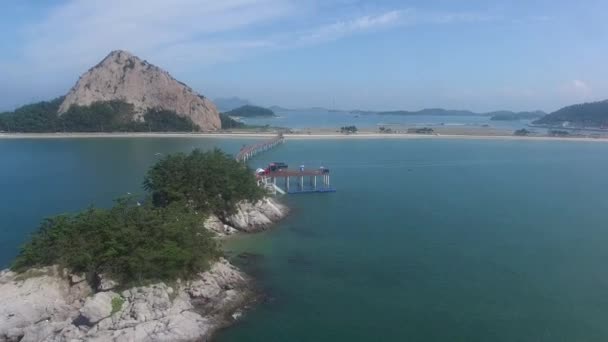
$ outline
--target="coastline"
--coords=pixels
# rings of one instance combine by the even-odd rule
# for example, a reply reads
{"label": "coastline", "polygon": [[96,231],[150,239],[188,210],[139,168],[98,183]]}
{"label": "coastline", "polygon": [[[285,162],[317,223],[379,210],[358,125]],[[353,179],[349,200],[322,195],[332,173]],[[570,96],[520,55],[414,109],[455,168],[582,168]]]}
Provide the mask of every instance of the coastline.
{"label": "coastline", "polygon": [[[297,133],[285,133],[284,138],[291,140],[329,140],[352,139],[460,139],[526,141],[565,141],[588,142],[608,142],[608,137],[581,137],[577,136],[569,137],[535,136],[519,136],[503,134],[490,134],[486,133],[478,134],[457,134],[453,133],[441,134],[392,133],[388,134],[369,132],[363,132],[352,134],[345,134],[323,131],[314,131],[309,134]],[[111,138],[189,138],[193,139],[202,138],[236,139],[243,138],[257,138],[262,139],[276,136],[276,132],[206,132],[204,133],[0,133],[0,140],[23,139],[70,139]]]}
{"label": "coastline", "polygon": [[[234,265],[224,256],[213,263],[207,271],[194,275],[191,280],[170,282],[153,282],[149,284],[123,288],[111,279],[104,278],[96,285],[91,285],[84,274],[75,274],[55,266],[30,269],[22,273],[16,273],[8,269],[0,271],[0,341],[42,341],[101,340],[140,341],[155,340],[206,341],[211,340],[217,331],[235,323],[259,299],[259,292],[256,288],[255,279]],[[207,220],[204,224],[205,228],[216,233],[218,241],[232,236],[268,230],[289,214],[289,207],[271,198],[267,198],[255,203],[239,203],[236,213],[223,222],[218,221],[215,227]]]}

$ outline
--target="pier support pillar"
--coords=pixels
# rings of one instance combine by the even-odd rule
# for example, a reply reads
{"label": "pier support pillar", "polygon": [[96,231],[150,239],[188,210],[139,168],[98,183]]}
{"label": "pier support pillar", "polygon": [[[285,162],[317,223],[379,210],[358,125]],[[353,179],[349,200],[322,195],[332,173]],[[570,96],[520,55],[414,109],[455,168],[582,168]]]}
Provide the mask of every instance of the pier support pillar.
{"label": "pier support pillar", "polygon": [[300,176],[300,190],[303,190],[304,186],[304,176]]}
{"label": "pier support pillar", "polygon": [[331,176],[327,175],[327,187],[331,186],[330,185],[330,177]]}
{"label": "pier support pillar", "polygon": [[286,183],[285,181],[286,187],[287,192],[289,192],[290,183],[290,179],[288,175],[286,178]]}
{"label": "pier support pillar", "polygon": [[315,191],[317,187],[317,176],[313,176],[313,187]]}

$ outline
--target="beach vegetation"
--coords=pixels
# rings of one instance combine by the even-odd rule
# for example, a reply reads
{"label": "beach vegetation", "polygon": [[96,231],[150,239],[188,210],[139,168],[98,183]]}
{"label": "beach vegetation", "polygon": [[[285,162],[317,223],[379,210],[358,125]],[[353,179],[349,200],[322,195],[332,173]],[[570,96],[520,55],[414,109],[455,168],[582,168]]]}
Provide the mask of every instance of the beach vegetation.
{"label": "beach vegetation", "polygon": [[357,133],[358,130],[356,126],[352,125],[354,126],[345,126],[340,128],[340,132],[344,134],[352,134]]}
{"label": "beach vegetation", "polygon": [[519,136],[527,136],[531,134],[532,132],[526,129],[519,129],[515,131],[514,130],[514,135]]}
{"label": "beach vegetation", "polygon": [[549,136],[558,137],[565,137],[570,135],[571,134],[567,131],[563,130],[549,130],[548,134]]}
{"label": "beach vegetation", "polygon": [[434,130],[432,128],[424,127],[422,128],[411,128],[407,130],[408,133],[421,134],[430,134],[434,133]]}

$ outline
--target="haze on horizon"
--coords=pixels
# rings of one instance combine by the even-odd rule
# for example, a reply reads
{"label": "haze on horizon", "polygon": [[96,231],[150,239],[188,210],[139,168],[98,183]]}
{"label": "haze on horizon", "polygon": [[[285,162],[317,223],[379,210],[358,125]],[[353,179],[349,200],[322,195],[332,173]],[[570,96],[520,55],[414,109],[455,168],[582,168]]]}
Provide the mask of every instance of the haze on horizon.
{"label": "haze on horizon", "polygon": [[430,107],[484,111],[504,109],[553,111],[565,105],[608,98],[608,66],[604,59],[608,52],[608,3],[604,1],[469,1],[464,4],[453,1],[261,0],[172,0],[110,0],[102,1],[62,0],[5,0],[0,5],[0,39],[2,46],[0,57],[0,110],[65,94],[83,72],[97,63],[112,50],[125,49],[163,68],[209,98],[239,96],[260,105],[294,107],[322,106],[342,109],[413,110]]}

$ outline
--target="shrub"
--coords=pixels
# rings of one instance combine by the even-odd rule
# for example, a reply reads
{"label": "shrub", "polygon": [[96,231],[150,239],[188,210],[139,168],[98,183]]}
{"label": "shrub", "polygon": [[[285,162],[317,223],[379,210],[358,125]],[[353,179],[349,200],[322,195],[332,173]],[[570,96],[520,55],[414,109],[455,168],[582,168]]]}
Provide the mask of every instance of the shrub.
{"label": "shrub", "polygon": [[12,267],[16,271],[20,272],[32,267],[39,267],[57,264],[78,273],[85,272],[90,280],[100,274],[105,274],[123,284],[153,280],[172,280],[178,278],[184,279],[204,270],[208,267],[210,261],[220,256],[220,250],[212,235],[203,226],[204,217],[186,209],[184,205],[176,204],[162,208],[155,208],[151,204],[137,205],[131,198],[119,199],[115,206],[110,209],[91,208],[75,215],[61,215],[44,220],[39,230],[21,250]]}
{"label": "shrub", "polygon": [[252,172],[243,164],[218,149],[206,152],[196,149],[188,155],[181,153],[168,156],[160,161],[149,170],[144,181],[144,188],[151,192],[154,203],[158,206],[164,206],[176,202],[186,203],[194,209],[215,214],[224,217],[234,212],[237,203],[243,200],[256,201],[264,196],[264,191],[259,187]]}

